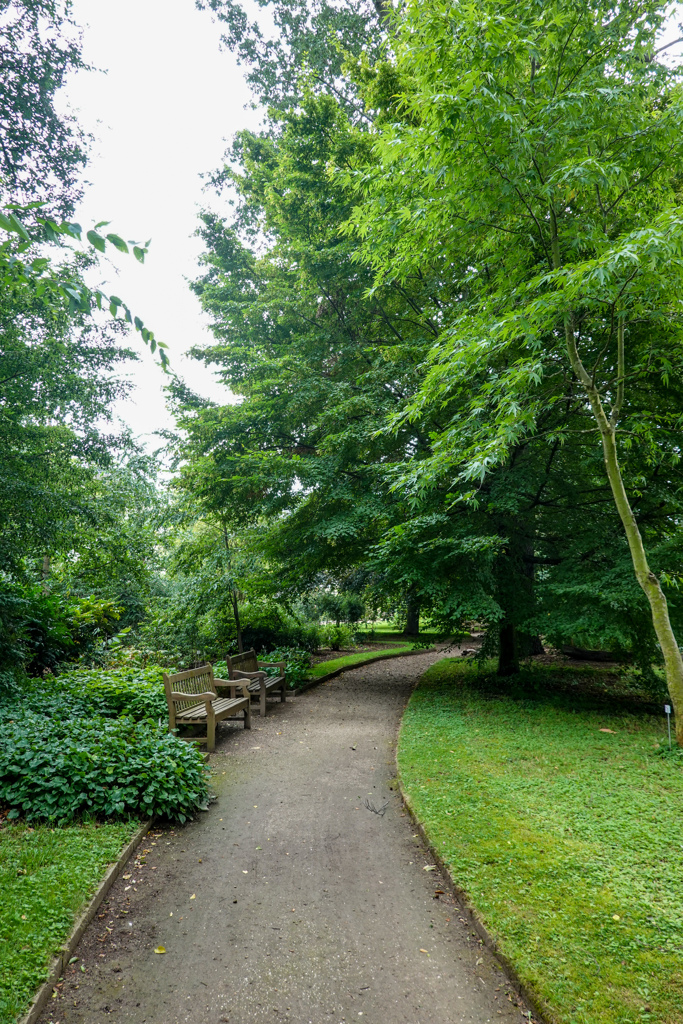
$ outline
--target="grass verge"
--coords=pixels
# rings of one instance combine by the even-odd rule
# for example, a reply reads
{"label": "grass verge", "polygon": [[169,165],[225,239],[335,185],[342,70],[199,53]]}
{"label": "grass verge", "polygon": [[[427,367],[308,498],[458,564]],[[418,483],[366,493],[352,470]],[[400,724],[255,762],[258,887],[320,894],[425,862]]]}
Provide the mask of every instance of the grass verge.
{"label": "grass verge", "polygon": [[77,916],[95,890],[110,863],[114,861],[140,824],[137,820],[115,823],[74,825],[66,827],[7,825],[0,831],[0,1006],[0,1024],[11,1024],[25,1011],[39,984],[46,978],[51,961],[67,938]]}
{"label": "grass verge", "polygon": [[381,650],[370,653],[364,652],[348,655],[335,659],[318,663],[309,670],[308,678],[315,678],[344,667],[361,663],[368,663],[379,658],[394,654],[403,653],[412,647],[412,643],[407,642],[394,647],[389,646]]}
{"label": "grass verge", "polygon": [[683,757],[662,755],[656,749],[667,733],[663,718],[588,705],[566,695],[520,698],[488,694],[474,687],[475,668],[447,658],[428,670],[411,698],[402,723],[398,756],[401,781],[430,839],[519,976],[556,1024],[633,1024],[644,1021],[678,1024],[683,1020]]}

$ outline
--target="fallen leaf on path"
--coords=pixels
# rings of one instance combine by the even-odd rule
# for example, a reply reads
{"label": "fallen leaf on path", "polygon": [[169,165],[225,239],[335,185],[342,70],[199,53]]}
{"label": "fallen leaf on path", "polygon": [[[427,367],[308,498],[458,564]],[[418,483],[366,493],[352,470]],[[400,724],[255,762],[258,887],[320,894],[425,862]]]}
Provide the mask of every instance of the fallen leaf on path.
{"label": "fallen leaf on path", "polygon": [[423,870],[428,871],[432,871],[436,870],[436,867],[432,865],[427,865],[423,867]]}
{"label": "fallen leaf on path", "polygon": [[355,750],[357,749],[357,745],[355,744],[351,746],[350,749]]}
{"label": "fallen leaf on path", "polygon": [[192,900],[196,898],[196,894],[192,894],[190,897],[190,900]]}
{"label": "fallen leaf on path", "polygon": [[604,733],[608,733],[615,734],[615,731],[607,728],[600,728],[599,731]]}
{"label": "fallen leaf on path", "polygon": [[127,880],[131,878],[132,876],[130,873],[129,874],[125,874],[122,876],[124,880]]}
{"label": "fallen leaf on path", "polygon": [[166,953],[166,951],[165,947],[161,946],[157,946],[154,951],[157,954],[162,954]]}
{"label": "fallen leaf on path", "polygon": [[418,950],[422,953],[424,953],[428,954],[428,951],[425,949],[420,948],[422,949]]}

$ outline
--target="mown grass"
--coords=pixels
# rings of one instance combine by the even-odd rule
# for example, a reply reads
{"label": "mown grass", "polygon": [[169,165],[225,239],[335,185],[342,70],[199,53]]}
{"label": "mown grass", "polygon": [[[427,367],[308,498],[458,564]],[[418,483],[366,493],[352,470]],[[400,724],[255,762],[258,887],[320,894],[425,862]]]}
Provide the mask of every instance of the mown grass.
{"label": "mown grass", "polygon": [[642,1021],[680,1024],[683,1019],[683,758],[663,756],[656,749],[666,736],[664,717],[580,704],[580,697],[554,696],[519,699],[484,692],[474,686],[476,669],[448,658],[429,669],[409,702],[401,729],[398,758],[402,783],[432,842],[521,977],[546,1010],[548,1020],[565,1024],[635,1024]]}
{"label": "mown grass", "polygon": [[409,642],[394,646],[388,646],[379,651],[369,652],[361,652],[341,657],[328,661],[321,662],[311,667],[309,677],[314,678],[346,666],[363,663],[370,662],[378,658],[393,654],[403,653],[413,645]]}
{"label": "mown grass", "polygon": [[114,823],[75,825],[61,828],[44,826],[29,827],[24,824],[6,825],[0,833],[0,1024],[11,1024],[25,1011],[39,984],[45,979],[50,962],[68,936],[76,918],[96,888],[110,863],[114,861],[139,826],[138,820]]}

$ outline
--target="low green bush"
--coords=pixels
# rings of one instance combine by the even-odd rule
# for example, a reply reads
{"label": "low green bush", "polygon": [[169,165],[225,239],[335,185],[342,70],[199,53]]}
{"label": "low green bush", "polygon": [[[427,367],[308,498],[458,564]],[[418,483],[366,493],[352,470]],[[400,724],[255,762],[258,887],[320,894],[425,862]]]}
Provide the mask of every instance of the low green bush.
{"label": "low green bush", "polygon": [[[306,679],[310,671],[311,657],[308,651],[293,647],[282,647],[262,655],[262,661],[286,661],[286,680],[289,688],[294,689]],[[277,674],[277,669],[268,670],[272,674]]]}
{"label": "low green bush", "polygon": [[323,644],[334,650],[349,649],[355,647],[355,631],[351,626],[344,624],[337,625],[333,624],[329,624],[322,627],[320,631]]}
{"label": "low green bush", "polygon": [[146,668],[130,667],[111,669],[73,670],[56,677],[30,680],[20,699],[15,693],[14,700],[26,709],[40,712],[43,707],[52,707],[56,701],[68,714],[71,710],[79,715],[101,715],[106,717],[129,716],[136,720],[151,719],[165,721],[169,712],[163,686],[163,668],[154,665]]}
{"label": "low green bush", "polygon": [[12,710],[10,719],[4,722],[0,736],[0,805],[10,808],[9,817],[65,823],[83,815],[102,817],[162,815],[183,822],[207,804],[207,776],[202,757],[197,750],[150,721],[136,722],[126,717],[113,720],[100,716],[64,718],[68,704],[61,707],[61,715],[41,713],[23,708]]}

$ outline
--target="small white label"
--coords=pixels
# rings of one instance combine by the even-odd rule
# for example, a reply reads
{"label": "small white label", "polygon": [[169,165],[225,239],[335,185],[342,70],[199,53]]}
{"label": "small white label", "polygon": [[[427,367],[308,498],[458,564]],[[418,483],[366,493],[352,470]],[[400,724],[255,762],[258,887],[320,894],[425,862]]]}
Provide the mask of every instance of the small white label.
{"label": "small white label", "polygon": [[667,704],[667,705],[664,706],[665,713],[668,715],[671,714],[671,706]]}

